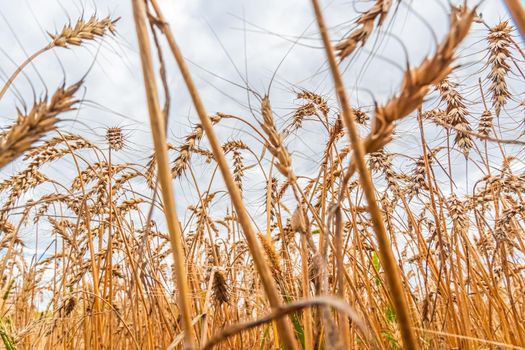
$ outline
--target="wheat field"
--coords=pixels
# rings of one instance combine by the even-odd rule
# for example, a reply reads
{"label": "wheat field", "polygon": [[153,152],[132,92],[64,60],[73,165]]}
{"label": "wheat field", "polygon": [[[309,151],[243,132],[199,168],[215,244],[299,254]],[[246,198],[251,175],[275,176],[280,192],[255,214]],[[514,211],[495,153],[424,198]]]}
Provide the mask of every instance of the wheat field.
{"label": "wheat field", "polygon": [[[177,37],[193,33],[174,31],[166,0],[130,0],[119,5],[127,10],[106,15],[102,9],[70,18],[54,18],[62,24],[45,30],[47,42],[13,67],[3,63],[0,103],[9,114],[0,128],[0,348],[15,349],[456,349],[525,349],[525,79],[525,13],[518,0],[501,1],[512,16],[492,22],[481,15],[484,3],[432,1],[446,16],[425,18],[411,1],[378,0],[342,2],[344,25],[336,24],[332,1],[307,0],[309,30],[297,37],[265,31],[285,43],[282,60],[261,89],[244,73],[229,81],[218,68],[208,72],[189,59]],[[86,91],[99,89],[108,82],[90,80],[91,66],[77,80],[70,79],[78,69],[61,61],[62,83],[55,85],[38,83],[39,60],[63,53],[92,56],[93,66],[104,58],[101,47],[119,48],[129,44],[134,48],[127,59],[137,61],[141,100],[127,99],[139,112],[148,144],[144,147],[130,126],[103,123],[85,132],[91,122],[83,119],[85,109],[111,110],[86,98]],[[294,49],[310,52],[320,58],[306,88],[277,73]],[[217,105],[202,92],[201,72],[238,88],[224,93],[243,108],[212,110]],[[423,44],[395,30],[415,20],[433,39]],[[383,82],[367,85],[367,81],[386,79],[393,70],[400,73],[389,91]],[[174,107],[189,110],[189,124],[173,112]],[[247,27],[236,32],[246,48]],[[405,55],[400,61],[390,51],[394,46]],[[133,31],[120,34],[122,23],[129,23]],[[248,67],[256,57],[245,54],[244,64]],[[179,95],[188,94],[182,107]]]}

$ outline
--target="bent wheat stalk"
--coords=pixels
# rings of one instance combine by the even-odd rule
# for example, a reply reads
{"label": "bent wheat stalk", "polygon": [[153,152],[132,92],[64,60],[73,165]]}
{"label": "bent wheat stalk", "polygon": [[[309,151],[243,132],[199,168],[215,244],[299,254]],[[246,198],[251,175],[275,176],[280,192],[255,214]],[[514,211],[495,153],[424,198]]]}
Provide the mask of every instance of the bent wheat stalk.
{"label": "bent wheat stalk", "polygon": [[365,150],[359,136],[354,121],[355,117],[346,95],[344,85],[324,20],[321,9],[317,0],[312,0],[316,18],[322,38],[335,85],[338,101],[342,110],[342,117],[347,130],[354,154],[354,158],[359,174],[360,181],[368,203],[368,210],[371,216],[379,247],[379,254],[381,261],[386,273],[387,284],[389,288],[393,304],[396,312],[398,324],[402,334],[403,344],[406,349],[418,349],[419,347],[414,333],[412,330],[412,322],[406,300],[396,261],[392,251],[390,240],[388,236],[383,222],[383,218],[375,197],[375,190],[364,158]]}
{"label": "bent wheat stalk", "polygon": [[176,280],[179,291],[178,297],[183,319],[184,343],[186,349],[193,349],[194,347],[190,297],[187,277],[184,262],[184,253],[181,228],[178,222],[170,171],[163,113],[160,107],[148,36],[146,21],[146,7],[143,0],[132,0],[133,11],[142,64],[147,100],[158,171],[158,178],[161,186],[165,217],[168,225],[171,248],[174,260]]}
{"label": "bent wheat stalk", "polygon": [[[281,299],[270,269],[266,261],[255,231],[252,226],[250,217],[244,205],[240,191],[238,186],[235,182],[225,158],[223,150],[213,129],[212,123],[209,118],[182,54],[161,11],[157,4],[156,0],[150,0],[158,20],[156,23],[166,37],[171,50],[175,58],[188,89],[200,120],[201,124],[210,143],[215,158],[219,166],[223,178],[245,236],[257,270],[259,274],[266,294],[272,308],[276,309],[280,307],[281,303]],[[290,322],[286,319],[281,319],[276,321],[279,334],[285,348],[289,350],[293,350],[298,349],[298,344],[296,339],[293,334]]]}
{"label": "bent wheat stalk", "polygon": [[211,349],[229,337],[239,333],[283,317],[294,312],[307,308],[318,306],[332,307],[352,321],[366,337],[370,341],[372,340],[370,332],[353,308],[352,308],[342,299],[329,296],[319,296],[297,301],[278,308],[274,310],[266,316],[259,319],[242,323],[236,324],[224,329],[208,341],[201,349],[206,350]]}
{"label": "bent wheat stalk", "polygon": [[524,9],[522,4],[520,4],[520,1],[516,0],[504,0],[504,1],[510,12],[512,16],[514,21],[519,29],[521,35],[525,40],[525,9]]}

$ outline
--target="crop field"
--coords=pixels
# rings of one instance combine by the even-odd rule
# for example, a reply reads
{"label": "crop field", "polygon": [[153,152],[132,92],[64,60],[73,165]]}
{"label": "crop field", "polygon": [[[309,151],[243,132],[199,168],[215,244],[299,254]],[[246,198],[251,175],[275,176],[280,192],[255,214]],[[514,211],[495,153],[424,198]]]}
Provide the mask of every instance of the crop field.
{"label": "crop field", "polygon": [[295,350],[392,349],[525,349],[525,7],[518,0],[454,1],[434,0],[294,1],[56,0],[45,2],[10,2],[0,10],[0,350],[85,349],[272,349]]}

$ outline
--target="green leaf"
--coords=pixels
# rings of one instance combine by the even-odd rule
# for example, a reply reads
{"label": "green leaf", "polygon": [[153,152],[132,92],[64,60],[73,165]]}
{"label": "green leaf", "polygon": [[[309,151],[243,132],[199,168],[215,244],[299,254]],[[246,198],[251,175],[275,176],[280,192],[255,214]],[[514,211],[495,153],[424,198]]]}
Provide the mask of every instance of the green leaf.
{"label": "green leaf", "polygon": [[260,350],[263,350],[264,348],[265,342],[267,337],[268,337],[270,326],[270,324],[269,324],[265,327],[264,331],[262,339],[261,338]]}
{"label": "green leaf", "polygon": [[382,331],[381,334],[388,342],[392,350],[401,350],[401,348],[399,344],[391,333],[387,331]]}
{"label": "green leaf", "polygon": [[[372,255],[372,264],[377,274],[379,274],[381,266],[380,263],[379,258],[376,252],[374,251]],[[379,277],[377,275],[374,279],[376,285],[379,286],[381,283],[381,281]]]}
{"label": "green leaf", "polygon": [[389,305],[386,310],[386,317],[389,322],[395,322],[396,318],[396,314],[394,308],[393,309],[392,305]]}
{"label": "green leaf", "polygon": [[372,255],[372,264],[377,273],[379,273],[380,267],[380,262],[377,253],[374,251]]}
{"label": "green leaf", "polygon": [[[297,313],[292,313],[290,316],[292,322],[297,336],[301,345],[301,348],[304,349],[305,347],[305,338],[304,329],[301,324],[300,321],[299,317]],[[293,301],[291,297],[289,296],[284,287],[282,287],[283,291],[284,291],[283,296],[284,302],[289,303]]]}
{"label": "green leaf", "polygon": [[4,345],[6,350],[16,350],[15,342],[12,336],[9,335],[6,326],[4,325],[5,319],[0,319],[0,337]]}
{"label": "green leaf", "polygon": [[298,337],[302,349],[306,348],[305,347],[305,337],[304,330],[301,324],[298,316],[297,313],[292,313],[291,316],[292,322],[294,326],[295,332]]}

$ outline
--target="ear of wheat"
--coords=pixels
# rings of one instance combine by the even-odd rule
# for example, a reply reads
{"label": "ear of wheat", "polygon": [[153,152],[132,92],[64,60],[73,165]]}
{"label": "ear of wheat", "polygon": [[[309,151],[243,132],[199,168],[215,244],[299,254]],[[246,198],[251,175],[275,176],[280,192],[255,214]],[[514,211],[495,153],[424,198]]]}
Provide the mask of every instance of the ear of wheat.
{"label": "ear of wheat", "polygon": [[99,19],[95,16],[91,16],[86,22],[84,19],[80,19],[73,25],[69,24],[64,26],[61,32],[55,33],[57,34],[48,33],[52,40],[48,47],[54,47],[54,46],[67,48],[69,45],[78,46],[82,44],[83,42],[104,36],[108,31],[112,34],[116,34],[115,23],[120,19],[118,18],[113,20],[109,17]]}
{"label": "ear of wheat", "polygon": [[73,96],[80,87],[82,83],[81,81],[68,87],[63,86],[56,91],[50,99],[45,98],[35,103],[31,110],[27,113],[18,112],[18,116],[16,122],[0,134],[0,168],[15,159],[33,146],[33,144],[48,132],[56,128],[56,124],[58,120],[57,115],[72,110],[77,102]]}
{"label": "ear of wheat", "polygon": [[405,73],[403,80],[401,84],[400,94],[391,98],[385,105],[376,107],[376,113],[372,125],[372,129],[365,141],[365,149],[367,153],[373,152],[379,150],[391,140],[393,131],[395,126],[394,122],[406,116],[415,110],[422,102],[429,90],[431,85],[440,81],[448,75],[452,69],[452,65],[456,48],[466,36],[475,17],[475,10],[470,10],[466,8],[454,9],[451,16],[451,25],[449,33],[437,48],[436,53],[430,58],[425,59],[418,67],[408,69]]}
{"label": "ear of wheat", "polygon": [[357,28],[339,42],[335,47],[339,59],[342,60],[352,54],[359,44],[364,45],[368,39],[374,28],[374,25],[377,18],[377,26],[380,27],[383,23],[392,5],[392,0],[376,0],[375,5],[365,12],[356,20]]}
{"label": "ear of wheat", "polygon": [[77,20],[76,24],[73,27],[71,24],[64,26],[63,30],[59,33],[54,34],[48,33],[52,40],[48,45],[34,53],[30,56],[21,64],[17,68],[5,83],[0,92],[0,101],[5,94],[18,75],[24,70],[24,68],[40,55],[56,47],[68,47],[68,45],[73,45],[78,46],[88,41],[104,36],[108,31],[113,34],[115,34],[115,24],[120,18],[113,20],[109,17],[99,19],[95,16],[92,16],[87,22],[82,19]]}
{"label": "ear of wheat", "polygon": [[491,81],[489,89],[492,95],[492,102],[496,112],[496,116],[499,117],[501,110],[505,105],[510,97],[510,93],[507,85],[506,78],[510,70],[508,62],[511,57],[510,51],[512,27],[509,25],[508,21],[504,21],[489,29],[487,40],[489,44],[489,57],[488,62],[490,66],[490,71],[487,77]]}
{"label": "ear of wheat", "polygon": [[117,127],[111,127],[106,130],[106,141],[110,149],[114,150],[115,151],[120,151],[124,146],[124,138],[123,133],[121,128]]}

